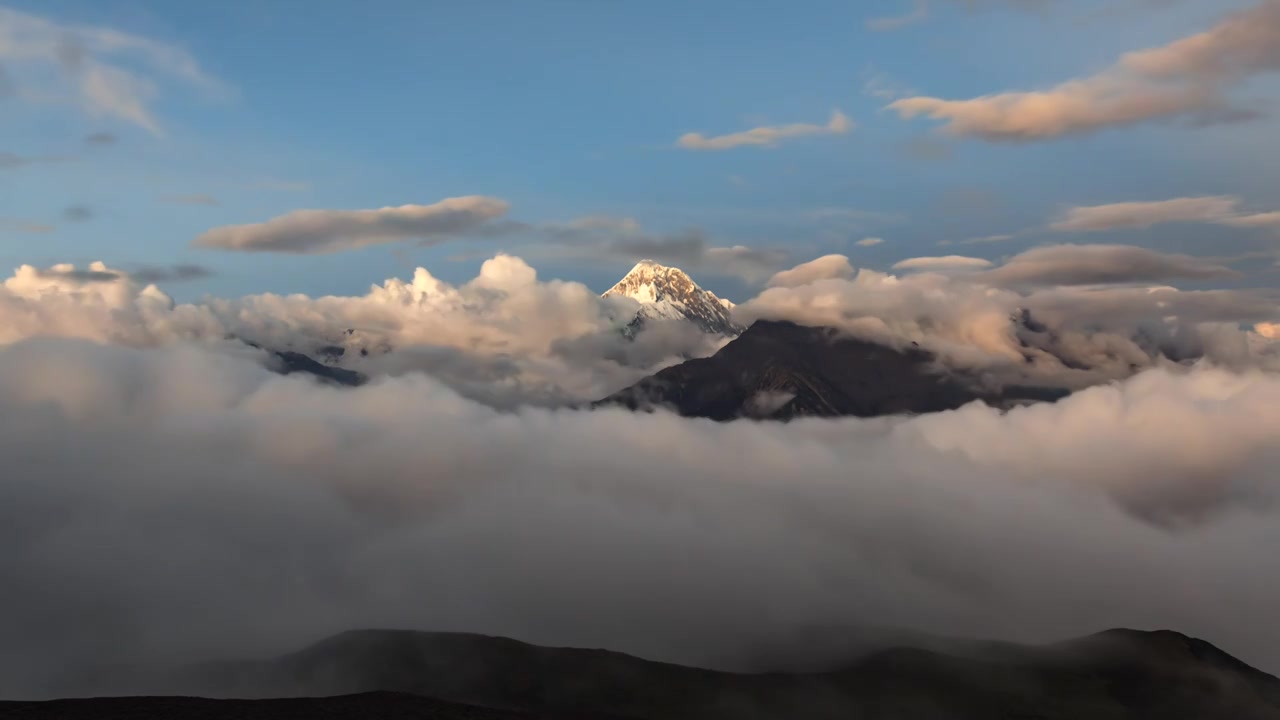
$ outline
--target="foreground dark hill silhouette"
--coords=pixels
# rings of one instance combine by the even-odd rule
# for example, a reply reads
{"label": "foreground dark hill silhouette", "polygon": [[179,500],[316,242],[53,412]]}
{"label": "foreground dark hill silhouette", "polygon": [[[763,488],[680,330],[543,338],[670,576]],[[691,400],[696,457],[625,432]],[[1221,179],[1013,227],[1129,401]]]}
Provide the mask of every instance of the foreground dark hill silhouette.
{"label": "foreground dark hill silhouette", "polygon": [[1006,387],[999,390],[982,389],[974,380],[939,370],[931,353],[918,348],[899,349],[842,335],[829,328],[807,327],[784,321],[759,320],[712,356],[690,360],[668,368],[598,402],[595,407],[615,405],[638,410],[668,408],[684,416],[728,420],[746,417],[785,420],[803,417],[873,416],[926,413],[953,409],[978,400],[1004,408],[1020,402],[1060,399],[1067,391],[1051,388]]}
{"label": "foreground dark hill silhouette", "polygon": [[[374,630],[343,633],[301,651],[269,661],[206,664],[154,683],[144,692],[240,698],[224,705],[201,699],[141,698],[0,704],[0,718],[334,718],[626,718],[652,720],[943,719],[1135,720],[1280,719],[1280,680],[1251,667],[1206,642],[1174,632],[1109,631],[1071,641],[1041,646],[968,642],[945,647],[888,649],[833,663],[824,672],[739,674],[653,662],[609,651],[542,647],[501,638],[461,634]],[[248,700],[254,698],[339,696],[323,700]]]}

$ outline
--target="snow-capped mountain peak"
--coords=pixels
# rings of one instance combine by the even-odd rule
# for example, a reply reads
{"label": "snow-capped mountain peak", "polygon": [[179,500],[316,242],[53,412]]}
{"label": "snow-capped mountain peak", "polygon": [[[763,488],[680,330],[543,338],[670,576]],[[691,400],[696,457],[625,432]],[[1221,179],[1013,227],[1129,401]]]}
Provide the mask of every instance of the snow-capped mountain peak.
{"label": "snow-capped mountain peak", "polygon": [[733,304],[700,287],[681,269],[662,265],[651,260],[642,260],[614,286],[604,293],[602,297],[628,297],[640,303],[642,307],[630,327],[634,330],[646,320],[686,320],[694,322],[707,332],[736,336],[741,330],[731,321],[730,314]]}

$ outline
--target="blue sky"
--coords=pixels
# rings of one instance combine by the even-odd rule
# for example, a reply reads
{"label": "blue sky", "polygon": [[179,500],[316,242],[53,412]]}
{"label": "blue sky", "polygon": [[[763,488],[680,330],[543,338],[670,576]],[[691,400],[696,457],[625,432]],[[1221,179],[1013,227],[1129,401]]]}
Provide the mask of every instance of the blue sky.
{"label": "blue sky", "polygon": [[[698,230],[710,245],[767,248],[797,263],[830,252],[847,253],[856,265],[884,269],[903,258],[958,253],[995,260],[1047,242],[1120,242],[1215,258],[1244,257],[1245,285],[1275,285],[1274,262],[1256,255],[1277,249],[1274,232],[1188,222],[1060,238],[1042,228],[1068,207],[1201,196],[1235,196],[1245,213],[1280,210],[1277,121],[1265,116],[1228,124],[1174,116],[1020,143],[940,134],[943,123],[885,109],[897,97],[975,98],[1004,91],[1041,89],[1103,71],[1128,51],[1161,46],[1204,30],[1259,2],[1122,0],[1047,2],[1034,12],[993,1],[976,10],[951,0],[691,2],[566,0],[175,2],[171,0],[0,0],[0,6],[64,32],[112,30],[171,49],[199,65],[199,78],[174,73],[160,60],[104,53],[102,59],[155,87],[144,101],[152,125],[54,96],[63,60],[7,54],[0,28],[0,152],[23,159],[0,172],[0,264],[106,261],[113,268],[201,264],[213,275],[164,287],[178,298],[259,292],[352,293],[421,265],[451,282],[472,277],[482,259],[501,249],[528,258],[543,276],[580,280],[602,290],[639,258],[620,253],[588,259],[563,252],[539,256],[547,227],[590,216],[633,218],[653,237]],[[194,249],[190,242],[213,227],[261,222],[300,209],[354,210],[436,202],[467,194],[500,198],[511,205],[506,218],[533,228],[485,237],[462,235],[430,248],[410,240],[321,255]],[[776,144],[697,152],[676,145],[685,133],[719,136],[763,126],[824,125],[835,108],[853,120],[852,131],[788,137]],[[1278,96],[1276,79],[1263,67],[1228,88],[1231,98],[1264,109]],[[706,266],[690,269],[703,284],[730,297],[748,296],[758,284]],[[939,243],[1007,234],[1009,241],[939,248]],[[111,134],[113,144],[85,144],[92,133]],[[904,17],[892,30],[869,20]],[[873,247],[854,244],[870,236],[884,239]]]}

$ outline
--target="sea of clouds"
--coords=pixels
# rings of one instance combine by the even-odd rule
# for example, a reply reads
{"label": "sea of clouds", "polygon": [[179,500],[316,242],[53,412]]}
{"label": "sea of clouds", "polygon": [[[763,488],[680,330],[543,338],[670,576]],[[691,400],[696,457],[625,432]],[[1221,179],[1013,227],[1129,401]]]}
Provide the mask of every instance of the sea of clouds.
{"label": "sea of clouds", "polygon": [[[743,319],[774,317],[830,325],[892,343],[917,342],[939,353],[942,364],[999,378],[1028,377],[1083,388],[1064,401],[1000,412],[978,405],[922,417],[721,423],[618,410],[574,411],[561,405],[602,396],[685,356],[711,353],[723,341],[665,325],[632,344],[616,331],[636,309],[628,300],[602,300],[582,284],[540,280],[523,260],[499,255],[468,283],[450,286],[420,269],[409,282],[390,280],[361,297],[256,296],[183,304],[106,266],[20,268],[0,292],[0,697],[34,696],[77,662],[178,661],[276,654],[354,627],[392,627],[504,634],[538,643],[606,647],[657,659],[730,667],[752,649],[813,627],[896,626],[942,634],[1043,642],[1119,626],[1174,629],[1202,637],[1267,670],[1280,670],[1280,589],[1271,555],[1280,542],[1280,385],[1273,323],[1280,318],[1274,298],[1248,291],[1181,291],[1171,287],[1061,286],[1014,290],[988,278],[931,273],[891,276],[830,261],[783,278],[736,310]],[[344,345],[343,363],[371,377],[362,388],[340,388],[269,370],[270,356],[241,340],[280,350]]]}

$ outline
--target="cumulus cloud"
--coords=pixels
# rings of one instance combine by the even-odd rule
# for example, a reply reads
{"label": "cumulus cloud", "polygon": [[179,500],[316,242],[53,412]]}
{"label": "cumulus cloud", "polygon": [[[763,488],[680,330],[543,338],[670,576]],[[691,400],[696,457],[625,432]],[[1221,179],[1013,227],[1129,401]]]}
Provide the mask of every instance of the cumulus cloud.
{"label": "cumulus cloud", "polygon": [[847,133],[853,129],[854,123],[839,110],[834,110],[827,125],[800,123],[777,126],[762,126],[735,133],[709,137],[695,132],[686,134],[680,137],[677,143],[679,147],[691,150],[716,151],[746,146],[775,147],[785,140],[799,137],[819,135],[838,135]]}
{"label": "cumulus cloud", "polygon": [[297,210],[261,223],[225,226],[206,231],[192,242],[194,247],[251,252],[276,252],[306,254],[322,254],[356,249],[372,245],[415,239],[434,244],[445,242],[506,214],[509,204],[499,199],[482,196],[451,197],[430,205],[406,205],[366,210]]}
{"label": "cumulus cloud", "polygon": [[66,263],[49,268],[21,266],[0,290],[0,345],[43,336],[68,337],[141,348],[189,342],[220,350],[245,350],[243,341],[269,349],[336,358],[341,365],[370,377],[427,373],[468,396],[496,406],[561,405],[598,399],[685,357],[712,353],[722,338],[658,322],[630,342],[619,331],[640,309],[630,298],[602,298],[582,284],[539,280],[535,270],[518,258],[500,255],[484,263],[477,278],[457,286],[445,283],[419,267],[408,281],[393,277],[362,296],[253,295],[235,299],[213,298],[195,304],[178,304],[155,285],[194,280],[211,272],[199,266],[143,267],[130,272],[94,263],[83,269]]}
{"label": "cumulus cloud", "polygon": [[989,267],[993,264],[986,259],[955,255],[947,256],[909,258],[896,263],[891,267],[896,270],[936,272],[976,270]]}
{"label": "cumulus cloud", "polygon": [[1135,370],[1206,357],[1235,368],[1258,367],[1280,370],[1280,345],[1266,342],[1260,333],[1240,329],[1242,325],[1280,320],[1280,294],[1273,290],[1225,290],[1185,291],[1166,286],[1120,287],[1103,283],[1135,284],[1160,277],[1219,274],[1224,270],[1198,260],[1138,250],[1135,256],[1100,245],[1101,249],[1043,248],[1016,256],[1003,266],[988,270],[975,267],[966,272],[914,272],[900,276],[862,269],[849,279],[829,278],[772,287],[734,308],[734,320],[745,326],[758,319],[788,320],[806,325],[832,327],[852,335],[898,347],[919,346],[938,354],[941,364],[997,383],[1025,383],[1080,387],[1130,376]]}
{"label": "cumulus cloud", "polygon": [[1203,280],[1235,277],[1239,274],[1226,267],[1193,256],[1165,253],[1129,245],[1072,245],[1068,244],[1034,248],[1013,257],[1000,267],[984,273],[982,280],[999,285],[1083,285],[1163,282],[1180,279]]}
{"label": "cumulus cloud", "polygon": [[768,287],[795,287],[809,284],[821,280],[837,278],[852,278],[856,271],[845,255],[831,254],[801,264],[787,270],[776,273],[768,282]]}
{"label": "cumulus cloud", "polygon": [[141,127],[155,134],[162,134],[162,127],[150,107],[160,92],[162,80],[175,81],[179,85],[219,94],[227,92],[224,85],[206,73],[189,53],[174,45],[105,27],[68,24],[7,8],[0,8],[0,59],[8,69],[8,75],[19,96],[29,96],[42,100],[70,97],[90,116],[113,118]]}
{"label": "cumulus cloud", "polygon": [[1067,232],[1090,232],[1120,229],[1145,229],[1160,224],[1186,222],[1213,222],[1226,220],[1237,212],[1240,199],[1230,196],[1205,196],[1170,199],[1161,201],[1125,202],[1072,208],[1049,226],[1053,230]]}
{"label": "cumulus cloud", "polygon": [[1274,376],[1207,369],[1152,371],[1122,384],[1093,388],[1059,403],[1001,413],[979,407],[911,419],[719,424],[618,411],[494,413],[424,378],[387,379],[356,390],[335,390],[272,375],[243,359],[180,346],[148,351],[47,339],[0,349],[0,456],[8,458],[0,507],[0,580],[7,589],[0,621],[0,695],[38,696],[80,661],[181,661],[276,654],[353,627],[387,627],[484,632],[549,644],[612,648],[662,660],[733,667],[747,649],[812,628],[904,627],[945,634],[1044,642],[1115,626],[1171,627],[1206,638],[1266,670],[1280,666],[1280,632],[1271,621],[1280,591],[1259,569],[1280,537],[1276,515],[1280,382]]}
{"label": "cumulus cloud", "polygon": [[1159,47],[1128,53],[1099,74],[1068,81],[1044,91],[998,93],[960,101],[923,96],[899,99],[888,106],[906,119],[922,115],[944,122],[946,132],[993,141],[1035,141],[1088,133],[1155,120],[1185,117],[1201,122],[1247,119],[1257,114],[1232,102],[1224,93],[1255,76],[1280,69],[1280,0],[1263,0],[1255,6],[1229,14],[1213,28]]}

